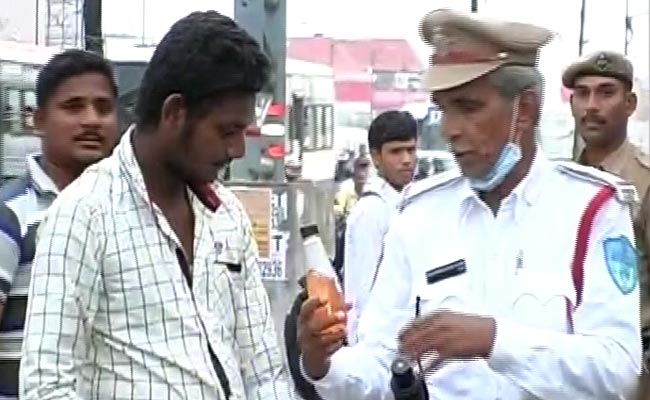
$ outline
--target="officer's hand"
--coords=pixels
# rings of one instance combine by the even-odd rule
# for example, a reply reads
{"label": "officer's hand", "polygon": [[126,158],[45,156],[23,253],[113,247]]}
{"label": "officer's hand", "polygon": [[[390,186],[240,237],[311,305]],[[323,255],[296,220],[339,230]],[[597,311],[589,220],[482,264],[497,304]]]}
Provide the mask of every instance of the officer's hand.
{"label": "officer's hand", "polygon": [[447,359],[487,358],[492,350],[496,332],[496,324],[493,318],[476,316],[450,312],[438,312],[418,318],[407,325],[399,334],[400,351],[412,360],[420,359],[424,355],[429,356],[433,355],[435,359],[434,366]]}
{"label": "officer's hand", "polygon": [[[304,367],[307,374],[314,379],[319,379],[325,376],[329,369],[329,357],[341,347],[346,336],[345,325],[345,312],[341,311],[328,315],[326,307],[326,301],[318,298],[309,298],[302,305],[298,321],[298,339],[303,358]],[[336,329],[337,326],[343,329]]]}

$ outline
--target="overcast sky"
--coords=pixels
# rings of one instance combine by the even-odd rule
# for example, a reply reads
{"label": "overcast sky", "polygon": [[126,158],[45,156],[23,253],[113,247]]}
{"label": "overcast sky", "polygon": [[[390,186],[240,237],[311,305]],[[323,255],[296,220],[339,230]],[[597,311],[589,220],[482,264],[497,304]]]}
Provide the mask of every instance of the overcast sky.
{"label": "overcast sky", "polygon": [[[426,47],[420,43],[417,32],[418,22],[425,13],[435,8],[448,7],[469,9],[471,0],[288,0],[288,36],[310,36],[316,33],[343,38],[375,37],[408,39],[416,48],[423,59],[428,56]],[[561,69],[578,56],[578,43],[580,0],[479,0],[479,12],[505,19],[535,23],[557,31],[558,37],[542,54],[541,67],[549,82],[558,82]],[[148,41],[158,41],[174,21],[193,11],[214,9],[230,16],[234,15],[234,0],[185,0],[181,1],[161,0],[111,0],[104,2],[104,30],[108,33],[124,33],[142,36],[143,4],[145,12],[145,35]],[[586,37],[589,41],[584,51],[609,50],[623,51],[625,38],[624,27],[625,1],[587,0]],[[633,19],[635,34],[629,49],[629,55],[634,63],[637,74],[648,79],[649,53],[648,0],[629,0],[630,15],[637,15]]]}

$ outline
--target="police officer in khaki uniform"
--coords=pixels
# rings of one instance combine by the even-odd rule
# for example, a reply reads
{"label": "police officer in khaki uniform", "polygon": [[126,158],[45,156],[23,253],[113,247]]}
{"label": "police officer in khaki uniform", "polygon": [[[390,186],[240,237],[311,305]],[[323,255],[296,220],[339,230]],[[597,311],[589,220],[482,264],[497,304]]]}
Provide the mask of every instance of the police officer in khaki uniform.
{"label": "police officer in khaki uniform", "polygon": [[[571,107],[575,122],[576,131],[584,142],[584,147],[575,161],[585,165],[593,166],[619,176],[635,186],[641,201],[634,212],[637,243],[643,258],[640,264],[642,297],[641,308],[642,327],[644,331],[644,340],[648,340],[650,325],[650,270],[648,255],[650,240],[647,223],[650,210],[650,159],[629,141],[627,135],[628,119],[636,109],[637,99],[633,90],[633,65],[623,55],[613,52],[602,51],[590,55],[568,67],[562,77],[564,86],[573,90],[571,101]],[[645,391],[650,389],[650,382],[644,378]],[[650,391],[645,395],[650,396]]]}

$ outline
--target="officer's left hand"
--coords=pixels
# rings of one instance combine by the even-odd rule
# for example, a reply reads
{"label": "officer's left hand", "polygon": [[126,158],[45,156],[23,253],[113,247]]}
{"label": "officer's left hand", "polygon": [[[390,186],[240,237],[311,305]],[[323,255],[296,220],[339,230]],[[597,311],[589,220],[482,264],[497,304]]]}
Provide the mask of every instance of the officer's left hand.
{"label": "officer's left hand", "polygon": [[448,359],[487,358],[492,350],[496,332],[496,323],[493,318],[442,311],[420,317],[410,323],[400,332],[399,337],[400,352],[413,360],[419,359],[424,355],[436,354],[436,364]]}

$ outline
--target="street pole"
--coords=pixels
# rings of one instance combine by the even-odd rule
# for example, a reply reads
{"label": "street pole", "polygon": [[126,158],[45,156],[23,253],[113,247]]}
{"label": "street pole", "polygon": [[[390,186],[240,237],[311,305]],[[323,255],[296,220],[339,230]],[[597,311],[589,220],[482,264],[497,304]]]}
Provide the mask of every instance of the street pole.
{"label": "street pole", "polygon": [[629,14],[629,0],[625,0],[625,34],[624,53],[626,57],[628,54],[628,50],[632,37],[631,37],[633,33],[632,28],[632,19],[630,15]]}
{"label": "street pole", "polygon": [[102,0],[85,0],[83,7],[83,17],[85,37],[84,36],[85,50],[93,52],[102,55],[104,52],[102,26],[102,15],[101,11],[102,5]]}
{"label": "street pole", "polygon": [[[588,41],[584,38],[586,7],[586,0],[582,0],[581,4],[580,19],[579,47],[578,50],[579,57],[583,56],[584,44]],[[577,160],[581,151],[584,146],[584,144],[574,124],[573,137],[573,144],[572,159]]]}
{"label": "street pole", "polygon": [[145,45],[146,27],[146,0],[142,0],[142,27],[141,40],[141,44],[144,48]]}
{"label": "street pole", "polygon": [[579,44],[578,55],[582,56],[583,52],[583,48],[585,43],[584,34],[585,21],[586,7],[586,0],[582,0],[581,2],[580,23]]}
{"label": "street pole", "polygon": [[40,0],[35,0],[35,44],[39,46],[39,38],[40,32],[39,28],[40,20],[40,8],[39,6]]}

